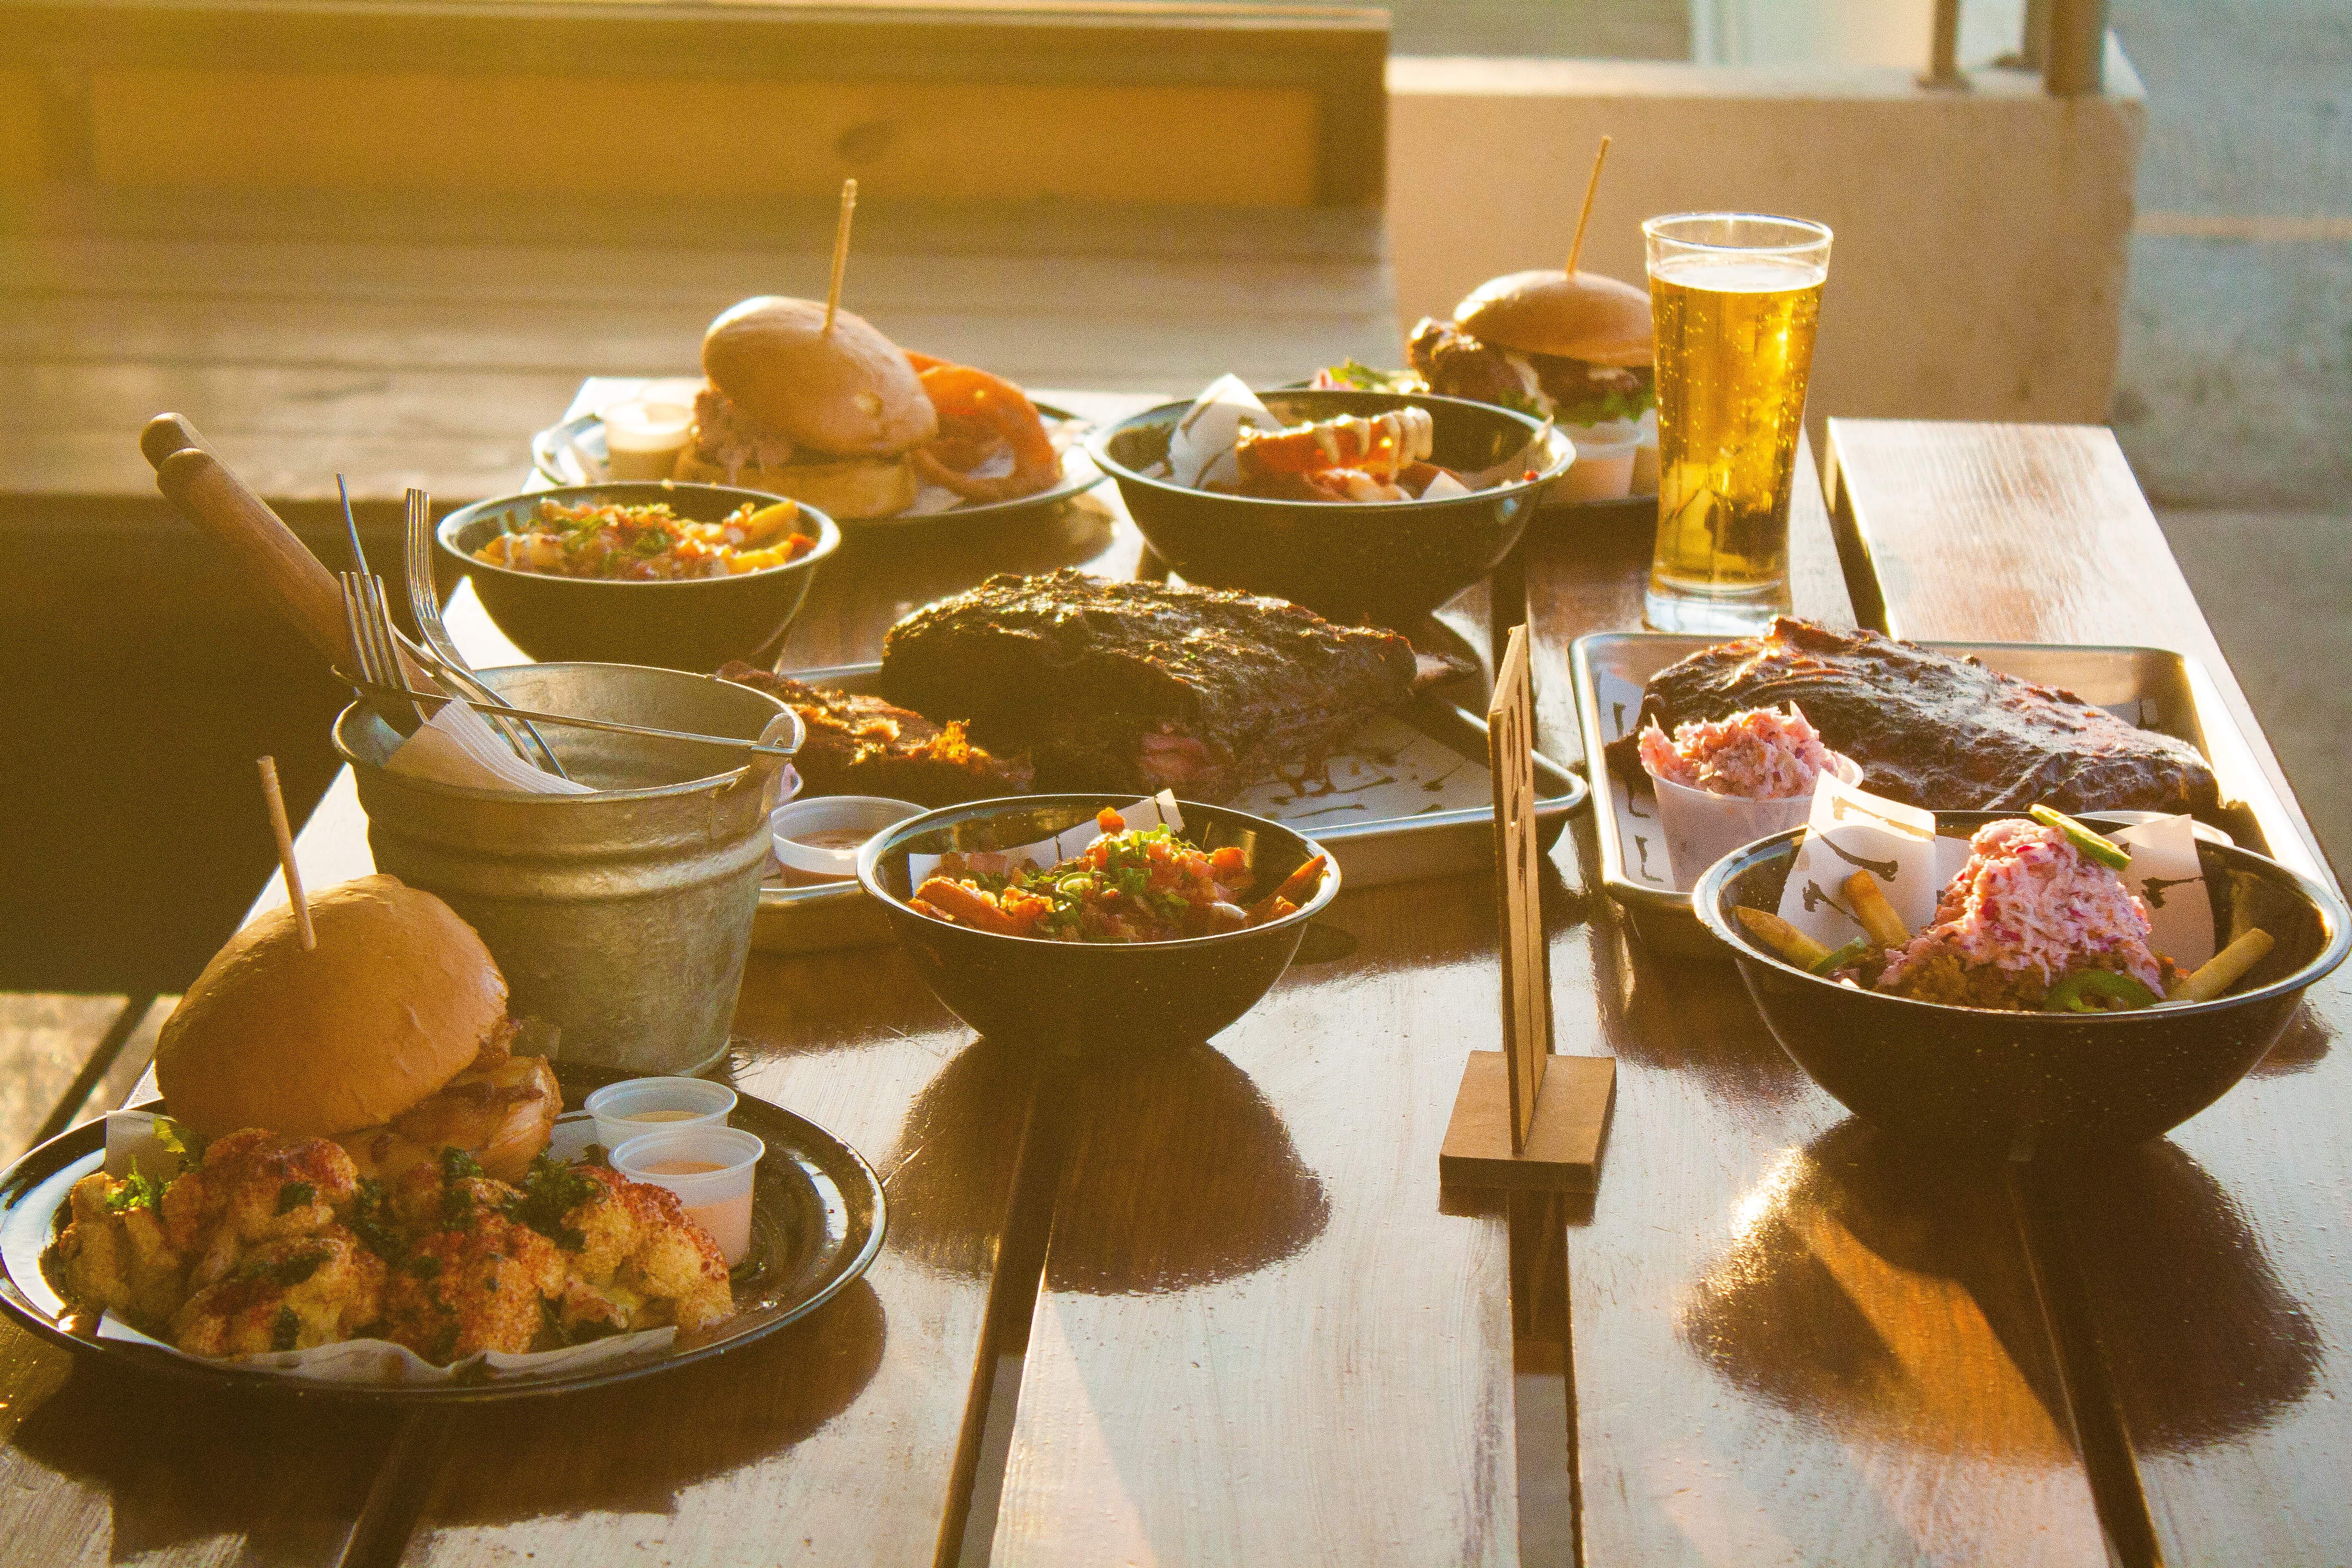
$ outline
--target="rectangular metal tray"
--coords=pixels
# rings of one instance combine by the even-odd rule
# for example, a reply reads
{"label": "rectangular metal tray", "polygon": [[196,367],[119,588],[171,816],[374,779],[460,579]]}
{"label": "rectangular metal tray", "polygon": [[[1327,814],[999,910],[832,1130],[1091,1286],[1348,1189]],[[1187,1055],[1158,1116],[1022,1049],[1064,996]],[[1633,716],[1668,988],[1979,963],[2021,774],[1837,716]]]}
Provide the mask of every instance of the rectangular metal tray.
{"label": "rectangular metal tray", "polygon": [[[1369,723],[1309,782],[1274,781],[1255,786],[1223,804],[1283,823],[1321,843],[1338,862],[1346,888],[1362,888],[1489,868],[1494,858],[1491,788],[1484,718],[1425,693]],[[762,887],[751,938],[754,950],[782,953],[885,943],[890,937],[881,910],[855,881],[814,887]],[[1590,794],[1585,781],[1539,753],[1536,758],[1539,839],[1548,848]],[[789,672],[803,682],[856,693],[875,690],[880,665],[865,663]],[[1394,807],[1400,792],[1409,792],[1413,810],[1381,813],[1366,797]]]}
{"label": "rectangular metal tray", "polygon": [[[2274,841],[2299,840],[2288,827],[2291,819],[2259,767],[2209,674],[2192,659],[2175,651],[2135,647],[1928,642],[1918,645],[1958,657],[1972,656],[1999,672],[2064,689],[2137,724],[2190,742],[2213,764],[2225,807],[2213,823],[2241,844],[2266,854]],[[1592,778],[1601,881],[1645,942],[1667,952],[1700,952],[1711,945],[1691,910],[1688,893],[1674,889],[1661,844],[1645,827],[1656,807],[1647,789],[1633,789],[1606,766],[1602,748],[1637,721],[1642,688],[1656,671],[1722,639],[1656,633],[1614,633],[1584,636],[1571,647],[1571,670],[1588,770]]]}

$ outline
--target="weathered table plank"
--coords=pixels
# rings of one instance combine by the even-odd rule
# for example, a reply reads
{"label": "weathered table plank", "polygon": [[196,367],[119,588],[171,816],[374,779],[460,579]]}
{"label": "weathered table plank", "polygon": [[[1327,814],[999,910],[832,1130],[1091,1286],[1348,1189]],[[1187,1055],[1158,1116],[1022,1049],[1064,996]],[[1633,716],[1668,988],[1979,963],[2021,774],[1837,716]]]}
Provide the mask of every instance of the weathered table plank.
{"label": "weathered table plank", "polygon": [[[2352,1066],[2340,1045],[2352,1025],[2352,985],[2341,973],[2317,987],[2272,1057],[2244,1083],[2168,1137],[2124,1156],[2034,1176],[2050,1214],[2054,1284],[2082,1300],[2102,1416],[2116,1424],[2137,1473],[2117,1478],[2123,1505],[2138,1509],[2163,1563],[2352,1563],[2352,1497],[2342,1482],[2352,1443],[2352,1254],[2345,1247],[2346,1190],[2352,1178]],[[2277,857],[2325,875],[2323,861],[2110,433],[2104,429],[1832,422],[1845,522],[1877,563],[1887,627],[1906,637],[2138,643],[2177,648],[2202,659],[2244,727],[2258,780],[2274,782],[2279,798],[2255,804]]]}
{"label": "weathered table plank", "polygon": [[[1582,1560],[1594,1563],[2104,1563],[2107,1557],[2001,1175],[1909,1158],[1846,1115],[1780,1052],[1727,963],[1652,953],[1599,893],[1591,827],[1580,821],[1576,841],[1591,924],[1555,942],[1558,1049],[1617,1057],[1618,1100],[1600,1193],[1566,1231]],[[1579,634],[1638,626],[1652,538],[1645,527],[1601,539],[1561,533],[1538,540],[1528,562],[1530,624],[1547,663],[1546,747],[1574,751],[1573,706],[1564,696],[1567,645]],[[1791,505],[1792,587],[1798,613],[1851,625],[1851,610],[1808,458]]]}

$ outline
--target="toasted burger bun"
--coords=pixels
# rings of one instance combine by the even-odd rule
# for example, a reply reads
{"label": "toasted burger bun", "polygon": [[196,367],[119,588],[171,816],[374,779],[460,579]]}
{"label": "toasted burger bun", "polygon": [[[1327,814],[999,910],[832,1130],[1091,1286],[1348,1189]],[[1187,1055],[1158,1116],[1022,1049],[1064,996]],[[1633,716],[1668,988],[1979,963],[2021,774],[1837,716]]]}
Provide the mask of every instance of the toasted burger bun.
{"label": "toasted burger bun", "polygon": [[718,317],[707,331],[702,352],[703,368],[714,386],[755,418],[783,432],[797,447],[836,457],[893,456],[932,439],[939,433],[936,412],[904,352],[860,317],[840,310],[828,332],[822,302],[778,297],[759,297],[740,302]]}
{"label": "toasted burger bun", "polygon": [[732,486],[769,493],[804,503],[837,520],[859,520],[895,515],[914,502],[917,483],[908,457],[801,460],[773,466],[746,465],[731,479],[724,468],[699,459],[691,444],[679,453],[673,476],[679,481]]}
{"label": "toasted burger bun", "polygon": [[153,1065],[170,1114],[209,1137],[253,1126],[295,1136],[330,1136],[383,1123],[414,1108],[473,1063],[483,1045],[505,1026],[508,992],[503,977],[476,931],[438,899],[381,873],[333,887],[310,899],[318,947],[303,952],[289,908],[265,913],[239,931],[203,970],[162,1028]]}
{"label": "toasted burger bun", "polygon": [[1650,298],[1643,289],[1591,273],[1538,269],[1498,277],[1477,288],[1455,308],[1454,321],[1464,331],[1490,344],[1508,350],[1576,359],[1601,366],[1648,366],[1654,354]]}

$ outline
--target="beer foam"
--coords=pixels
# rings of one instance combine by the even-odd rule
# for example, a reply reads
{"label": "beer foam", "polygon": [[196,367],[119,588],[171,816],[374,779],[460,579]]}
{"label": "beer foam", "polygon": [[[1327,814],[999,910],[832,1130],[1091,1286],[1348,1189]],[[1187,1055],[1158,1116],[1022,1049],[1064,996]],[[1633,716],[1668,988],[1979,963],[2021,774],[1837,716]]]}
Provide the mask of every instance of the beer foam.
{"label": "beer foam", "polygon": [[1701,254],[1677,256],[1659,261],[1651,268],[1651,276],[1657,280],[1711,292],[1738,293],[1771,293],[1814,287],[1826,281],[1827,263],[1750,254],[1716,256]]}

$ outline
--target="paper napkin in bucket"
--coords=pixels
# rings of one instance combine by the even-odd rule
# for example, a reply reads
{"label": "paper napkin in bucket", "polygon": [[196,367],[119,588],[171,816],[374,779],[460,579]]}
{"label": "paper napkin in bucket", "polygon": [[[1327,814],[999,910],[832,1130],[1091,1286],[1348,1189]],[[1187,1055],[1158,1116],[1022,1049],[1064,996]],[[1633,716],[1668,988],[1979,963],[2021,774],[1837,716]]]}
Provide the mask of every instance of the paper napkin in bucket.
{"label": "paper napkin in bucket", "polygon": [[445,702],[411,737],[391,753],[384,764],[387,771],[452,785],[550,795],[594,793],[592,787],[545,771],[523,760],[478,712],[460,700]]}

